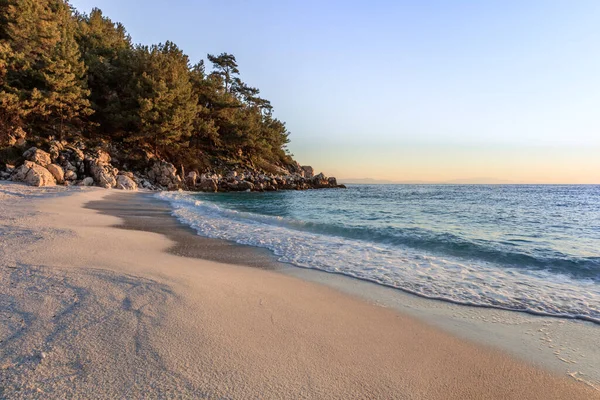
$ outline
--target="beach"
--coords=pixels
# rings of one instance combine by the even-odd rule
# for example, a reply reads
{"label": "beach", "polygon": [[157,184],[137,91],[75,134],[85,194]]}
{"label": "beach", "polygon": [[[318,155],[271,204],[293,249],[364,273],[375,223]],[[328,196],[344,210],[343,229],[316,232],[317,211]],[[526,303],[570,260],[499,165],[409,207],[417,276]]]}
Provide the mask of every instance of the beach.
{"label": "beach", "polygon": [[0,321],[0,398],[101,398],[356,399],[371,398],[392,399],[600,399],[598,388],[598,326],[592,323],[455,305],[423,299],[373,284],[281,264],[266,250],[200,237],[171,216],[166,204],[145,193],[123,193],[95,188],[69,189],[35,189],[15,184],[1,184],[0,189],[0,262],[1,300]]}

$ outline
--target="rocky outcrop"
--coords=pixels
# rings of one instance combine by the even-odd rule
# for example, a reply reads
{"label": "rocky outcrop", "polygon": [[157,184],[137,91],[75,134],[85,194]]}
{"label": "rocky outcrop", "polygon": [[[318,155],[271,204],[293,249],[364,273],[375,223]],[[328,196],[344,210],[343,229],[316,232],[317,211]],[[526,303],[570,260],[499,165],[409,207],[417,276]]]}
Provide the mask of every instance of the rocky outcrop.
{"label": "rocky outcrop", "polygon": [[13,171],[11,176],[11,180],[17,182],[23,182],[33,186],[56,186],[56,181],[52,174],[45,168],[31,161],[25,161],[25,163]]}
{"label": "rocky outcrop", "polygon": [[128,176],[124,175],[117,175],[116,180],[116,189],[136,191],[138,187],[136,183],[133,179]]}
{"label": "rocky outcrop", "polygon": [[147,172],[147,176],[151,182],[161,187],[166,188],[169,190],[176,190],[182,187],[182,179],[177,175],[177,170],[173,164],[163,161],[156,161],[152,166]]}
{"label": "rocky outcrop", "polygon": [[46,152],[35,147],[33,147],[23,153],[23,157],[27,160],[35,163],[43,167],[45,167],[53,162],[52,161],[50,154]]}
{"label": "rocky outcrop", "polygon": [[[147,167],[142,174],[139,165],[136,173],[120,171],[111,164],[111,155],[104,149],[115,150],[108,143],[93,149],[87,148],[83,142],[69,143],[64,141],[50,140],[44,147],[48,152],[35,147],[30,148],[22,156],[29,161],[16,169],[0,168],[0,179],[7,178],[39,186],[56,184],[87,186],[95,185],[106,188],[117,188],[125,190],[136,190],[140,188],[151,190],[174,190],[183,189],[208,192],[301,190],[327,188],[341,188],[336,179],[322,174],[315,175],[311,166],[302,166],[295,161],[285,164],[273,164],[266,162],[249,163],[249,168],[232,168],[231,164],[223,164],[215,163],[215,169],[221,173],[194,170],[184,176],[184,165],[181,166],[181,176],[173,164],[155,158],[144,162]],[[131,164],[126,163],[122,160],[115,163],[126,169],[132,168]]]}
{"label": "rocky outcrop", "polygon": [[308,178],[313,178],[314,174],[314,170],[312,166],[301,166],[302,171],[303,173],[303,177]]}

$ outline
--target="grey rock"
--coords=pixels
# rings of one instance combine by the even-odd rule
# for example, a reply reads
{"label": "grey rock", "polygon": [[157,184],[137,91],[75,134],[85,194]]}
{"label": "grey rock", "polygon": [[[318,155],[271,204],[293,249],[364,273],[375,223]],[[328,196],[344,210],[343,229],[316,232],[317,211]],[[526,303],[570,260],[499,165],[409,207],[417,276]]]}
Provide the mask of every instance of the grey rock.
{"label": "grey rock", "polygon": [[91,177],[86,177],[80,182],[79,182],[78,186],[93,186],[94,184],[94,179]]}
{"label": "grey rock", "polygon": [[138,189],[137,185],[134,181],[134,180],[127,176],[123,175],[117,175],[116,180],[116,188],[118,189],[125,190],[129,190],[134,191]]}
{"label": "grey rock", "polygon": [[57,183],[62,184],[64,181],[64,172],[61,166],[54,164],[49,164],[46,168],[52,175],[55,179]]}
{"label": "grey rock", "polygon": [[170,190],[176,190],[180,188],[182,184],[181,178],[177,175],[177,171],[173,164],[162,161],[157,161],[147,172],[148,179],[155,184],[168,188]]}
{"label": "grey rock", "polygon": [[73,181],[77,180],[77,173],[71,170],[67,170],[64,175],[64,180],[67,181]]}
{"label": "grey rock", "polygon": [[198,174],[194,171],[190,171],[192,172],[189,172],[186,178],[186,183],[188,187],[193,188],[196,186],[198,179]]}
{"label": "grey rock", "polygon": [[52,163],[50,154],[46,152],[35,147],[32,147],[23,153],[23,157],[29,161],[33,162],[43,167],[45,167]]}
{"label": "grey rock", "polygon": [[31,161],[25,161],[25,163],[13,171],[11,178],[14,181],[27,183],[28,185],[41,187],[42,186],[56,186],[56,181],[52,174],[45,168]]}
{"label": "grey rock", "polygon": [[306,178],[313,178],[314,174],[314,170],[313,167],[309,166],[302,166],[301,168],[303,172],[303,174],[302,176]]}

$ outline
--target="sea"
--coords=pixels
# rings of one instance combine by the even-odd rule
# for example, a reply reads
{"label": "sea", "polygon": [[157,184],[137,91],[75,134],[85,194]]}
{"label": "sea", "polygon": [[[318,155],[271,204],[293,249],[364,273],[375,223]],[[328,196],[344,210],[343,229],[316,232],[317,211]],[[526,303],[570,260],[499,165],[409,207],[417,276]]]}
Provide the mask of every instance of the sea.
{"label": "sea", "polygon": [[197,231],[200,235],[268,249],[282,262],[299,267],[335,273],[373,282],[424,297],[466,305],[496,308],[566,318],[582,319],[600,324],[600,186],[590,185],[348,185],[347,189],[333,189],[260,193],[218,193],[164,192],[156,195],[172,204],[174,216]]}

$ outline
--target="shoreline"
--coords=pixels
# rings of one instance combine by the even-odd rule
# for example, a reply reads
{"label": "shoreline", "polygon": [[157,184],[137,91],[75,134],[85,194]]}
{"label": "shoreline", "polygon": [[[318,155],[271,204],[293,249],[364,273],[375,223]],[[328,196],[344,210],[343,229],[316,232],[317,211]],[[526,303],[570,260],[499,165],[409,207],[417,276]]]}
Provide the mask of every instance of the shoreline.
{"label": "shoreline", "polygon": [[[151,233],[149,223],[141,230],[115,228],[122,220],[83,207],[91,201],[109,202],[110,191],[87,189],[69,196],[16,201],[19,196],[5,196],[0,203],[0,211],[9,217],[2,221],[3,236],[0,278],[4,283],[2,323],[0,350],[2,360],[0,397],[114,397],[152,395],[212,398],[528,398],[600,398],[600,393],[573,379],[546,372],[488,346],[482,346],[432,327],[429,321],[368,302],[329,287],[292,276],[285,270],[268,270],[174,255],[172,250],[178,244],[167,235]],[[193,245],[180,247],[180,251],[197,252],[201,247]],[[242,247],[228,245],[226,253],[244,251]],[[188,230],[187,237],[200,238]]]}
{"label": "shoreline", "polygon": [[[531,313],[524,311],[473,305],[426,297],[379,283],[343,274],[302,267],[279,261],[271,251],[264,248],[240,244],[226,240],[203,237],[171,213],[172,209],[169,201],[155,197],[155,193],[142,193],[136,196],[139,200],[132,202],[130,193],[113,193],[101,202],[85,204],[88,208],[121,218],[123,222],[115,227],[123,229],[146,230],[165,235],[177,243],[167,251],[177,255],[231,264],[267,269],[323,285],[373,304],[407,314],[461,338],[502,350],[522,360],[566,376],[571,376],[600,391],[600,349],[596,345],[600,340],[600,330],[597,323],[583,319],[569,318]],[[585,349],[584,357],[573,348],[568,339],[573,333],[580,338],[578,344]],[[160,213],[160,223],[150,226],[145,223],[146,212]],[[142,212],[130,214],[132,208],[141,208]],[[585,354],[591,363],[585,366]]]}

